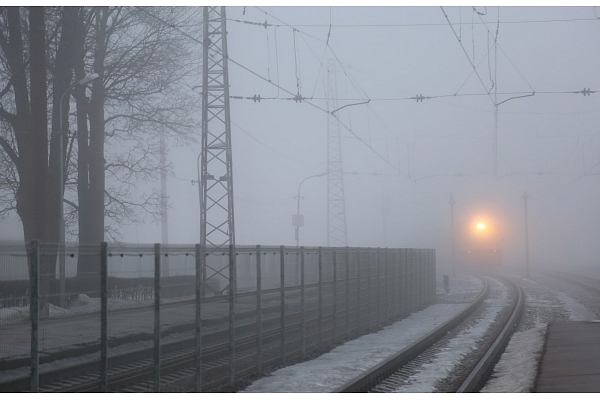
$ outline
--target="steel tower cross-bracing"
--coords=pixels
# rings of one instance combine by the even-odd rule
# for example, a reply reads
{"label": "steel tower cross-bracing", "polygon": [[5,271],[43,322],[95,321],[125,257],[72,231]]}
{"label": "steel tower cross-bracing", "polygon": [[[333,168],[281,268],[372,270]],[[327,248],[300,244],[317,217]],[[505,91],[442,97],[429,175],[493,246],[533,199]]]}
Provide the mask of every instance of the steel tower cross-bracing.
{"label": "steel tower cross-bracing", "polygon": [[[205,6],[203,10],[203,68],[202,91],[202,140],[200,190],[201,203],[200,208],[200,245],[205,247],[209,252],[216,250],[217,254],[229,254],[228,248],[235,245],[233,189],[230,116],[226,22],[225,7],[209,7]],[[230,266],[228,257],[202,257],[206,261],[203,265],[205,288],[217,294],[221,294],[228,290],[228,285],[221,290],[210,284],[212,278],[229,279],[229,271],[235,272],[235,265]]]}
{"label": "steel tower cross-bracing", "polygon": [[327,246],[347,246],[347,235],[343,173],[340,128],[339,120],[334,116],[332,112],[338,109],[337,98],[337,89],[335,59],[328,59],[328,65],[327,86],[328,134],[327,149],[328,159],[327,179],[328,183],[328,201]]}

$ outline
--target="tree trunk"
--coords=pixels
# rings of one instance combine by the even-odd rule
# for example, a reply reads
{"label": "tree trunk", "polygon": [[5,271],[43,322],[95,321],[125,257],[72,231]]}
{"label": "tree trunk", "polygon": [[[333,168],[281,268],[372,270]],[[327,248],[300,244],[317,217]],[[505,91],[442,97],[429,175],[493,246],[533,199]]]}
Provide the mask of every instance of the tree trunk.
{"label": "tree trunk", "polygon": [[[46,77],[45,32],[44,7],[30,7],[29,14],[30,38],[30,90],[31,112],[31,154],[27,154],[26,173],[21,182],[25,188],[23,201],[27,203],[24,224],[31,230],[25,233],[25,240],[37,239],[46,243],[49,239],[47,230],[48,176],[47,124]],[[49,283],[53,269],[52,260],[56,261],[56,255],[50,257],[47,253],[40,258],[40,292],[42,296],[40,300],[40,316],[49,316]]]}
{"label": "tree trunk", "polygon": [[104,217],[105,195],[105,171],[104,148],[104,130],[105,126],[104,111],[104,64],[106,53],[106,31],[109,14],[109,7],[99,7],[95,8],[96,16],[96,47],[94,57],[94,72],[99,74],[100,78],[95,80],[92,84],[92,95],[89,106],[88,112],[90,123],[89,151],[88,155],[89,163],[89,215],[90,241],[97,243],[104,241]]}
{"label": "tree trunk", "polygon": [[[99,264],[98,257],[93,254],[90,254],[88,246],[93,245],[90,232],[90,202],[89,179],[89,140],[88,119],[87,115],[88,107],[88,100],[85,87],[79,86],[74,89],[74,95],[76,99],[77,117],[77,134],[78,150],[77,173],[78,215],[79,247],[80,246],[77,269],[78,273],[89,273],[90,271],[99,270]],[[78,24],[76,50],[75,75],[76,80],[82,80],[85,76],[85,58],[86,54],[85,45],[86,34],[85,15],[85,10],[81,8],[78,18]]]}

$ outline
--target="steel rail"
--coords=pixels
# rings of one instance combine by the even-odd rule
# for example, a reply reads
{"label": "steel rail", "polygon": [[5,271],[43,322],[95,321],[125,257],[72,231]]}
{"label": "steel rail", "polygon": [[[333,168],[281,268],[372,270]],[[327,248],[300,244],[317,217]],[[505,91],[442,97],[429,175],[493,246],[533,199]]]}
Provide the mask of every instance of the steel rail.
{"label": "steel rail", "polygon": [[508,281],[515,286],[518,291],[518,300],[515,302],[511,311],[511,315],[507,322],[493,343],[479,362],[462,384],[457,391],[457,393],[471,393],[479,391],[484,385],[487,378],[491,375],[494,366],[510,340],[515,329],[519,322],[524,310],[525,300],[523,289],[512,281]]}
{"label": "steel rail", "polygon": [[[584,275],[567,272],[557,271],[538,271],[539,273],[557,278],[560,277],[560,278],[587,288],[595,292],[600,292],[600,283],[600,279]],[[599,285],[599,286],[593,286],[588,283],[590,280]],[[584,282],[576,278],[582,278],[588,281]]]}
{"label": "steel rail", "polygon": [[333,391],[337,393],[360,392],[366,392],[368,388],[372,387],[389,376],[396,370],[416,357],[469,317],[483,302],[489,294],[490,287],[487,279],[482,279],[484,287],[475,301],[474,301],[456,316],[422,337],[409,347],[387,358],[376,365],[372,368]]}

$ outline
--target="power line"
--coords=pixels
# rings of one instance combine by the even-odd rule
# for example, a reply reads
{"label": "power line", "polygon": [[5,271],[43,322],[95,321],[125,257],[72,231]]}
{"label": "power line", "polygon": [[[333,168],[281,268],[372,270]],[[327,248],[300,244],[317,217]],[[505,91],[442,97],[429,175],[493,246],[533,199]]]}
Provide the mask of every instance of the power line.
{"label": "power line", "polygon": [[[324,113],[328,113],[328,111],[306,99],[296,95],[290,91],[264,77],[258,73],[229,57],[229,62],[234,64],[260,79],[295,97],[291,98],[300,102],[303,101],[309,105]],[[336,116],[334,116],[347,131],[351,133],[354,137],[367,147],[379,158],[394,169],[398,171],[404,176],[409,179],[411,178],[376,151],[373,147],[358,136],[355,132]],[[139,7],[135,7],[170,27],[177,30],[185,36],[197,43],[203,45],[201,41],[195,38],[171,24]],[[555,94],[578,93],[589,96],[592,93],[598,92],[583,88],[585,89],[578,91],[562,92],[556,91],[536,92],[542,94]],[[422,101],[425,97],[421,95],[408,98],[403,98],[377,99],[373,101],[413,100]],[[325,43],[325,41],[314,36],[305,33],[298,30],[285,22],[285,26],[295,29],[299,32]],[[447,97],[456,97],[459,95],[441,95],[433,97],[427,97],[433,99]],[[456,37],[456,33],[445,12],[442,7],[442,11]],[[334,56],[343,68],[343,65],[336,56],[330,46],[328,46]],[[478,96],[487,95],[491,98],[489,94],[466,94],[470,96]],[[468,59],[469,58],[464,47],[460,44]],[[485,87],[478,73],[475,71],[481,82],[484,88]],[[267,12],[273,19],[281,20]],[[365,100],[364,97],[358,100]],[[518,91],[513,93],[518,95]],[[521,93],[530,93],[528,92],[520,92]],[[264,11],[257,7],[259,10]]]}
{"label": "power line", "polygon": [[[482,79],[476,69],[476,67],[469,57],[466,50],[463,45],[461,40],[459,38],[454,28],[442,6],[439,7],[442,11],[449,25],[464,53],[472,67],[475,73],[483,87],[485,89],[486,87]],[[491,101],[495,104],[494,100],[488,92],[487,94]]]}
{"label": "power line", "polygon": [[[251,74],[276,87],[292,96],[296,96],[299,102],[304,99],[301,96],[297,95],[279,85],[269,80],[258,73],[252,70],[228,56],[228,61],[247,71]],[[402,173],[408,178],[408,175],[404,174],[400,169],[391,163],[384,157],[376,151],[353,131],[342,121],[341,121],[337,115],[332,116],[337,119],[341,125],[366,146],[375,154],[388,165]],[[170,24],[161,18],[150,13],[136,5],[136,8],[144,12],[159,21],[179,31],[187,37],[199,44],[204,45],[201,41],[182,31],[172,24]],[[305,103],[329,115],[328,111],[320,107],[315,104],[305,100]],[[220,49],[214,49],[216,53],[221,53]],[[270,14],[273,18],[278,19]]]}
{"label": "power line", "polygon": [[258,139],[252,135],[233,121],[230,122],[244,133],[254,140],[270,150],[284,157],[297,162],[307,164],[315,164],[313,163],[312,163],[296,159],[292,157],[286,155],[274,149]]}
{"label": "power line", "polygon": [[[468,97],[489,96],[489,93],[484,93],[445,94],[426,96],[420,94],[408,97],[395,97],[373,98],[366,97],[354,98],[338,98],[337,101],[361,101],[366,100],[369,102],[381,102],[394,101],[411,100],[419,102],[429,99],[433,99],[453,97]],[[258,102],[271,100],[294,101],[299,102],[309,100],[326,100],[326,97],[306,97],[298,96],[283,98],[285,97],[262,97],[261,95],[245,96],[238,96],[232,95],[231,98],[238,100],[253,100],[254,102]],[[542,94],[583,94],[585,97],[600,91],[595,91],[590,88],[585,88],[578,91],[535,91],[535,95]],[[528,91],[515,91],[513,92],[498,92],[497,95],[513,95],[518,96],[525,95],[530,96],[533,94]]]}
{"label": "power line", "polygon": [[[329,28],[330,26],[333,28],[392,28],[397,27],[401,28],[406,27],[442,27],[447,25],[444,23],[406,23],[404,24],[323,24],[296,24],[295,27],[316,28]],[[503,24],[520,24],[543,23],[574,22],[596,21],[597,22],[600,17],[594,18],[584,18],[562,19],[534,20],[529,20],[503,21]],[[228,21],[260,26],[265,26],[264,23],[260,23],[252,21],[233,19],[228,19]],[[483,25],[483,23],[474,22],[472,23],[464,22],[454,23],[459,26],[466,25]],[[268,23],[266,27],[289,27],[289,25],[272,24]]]}
{"label": "power line", "polygon": [[[533,92],[535,92],[535,91],[531,85],[512,61],[507,55],[502,48],[497,42],[497,35],[499,27],[499,20],[498,23],[498,27],[496,31],[496,35],[495,46],[497,46],[511,64],[523,79]],[[483,20],[480,14],[478,12],[478,15],[480,19],[485,27],[489,35],[491,33],[487,25]]]}

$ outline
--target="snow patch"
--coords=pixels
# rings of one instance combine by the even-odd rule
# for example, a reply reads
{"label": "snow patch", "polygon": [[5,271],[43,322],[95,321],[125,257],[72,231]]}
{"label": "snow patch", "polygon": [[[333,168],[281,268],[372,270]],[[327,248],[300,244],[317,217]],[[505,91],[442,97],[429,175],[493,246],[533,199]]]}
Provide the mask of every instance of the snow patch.
{"label": "snow patch", "polygon": [[584,306],[575,300],[565,294],[561,292],[558,292],[558,295],[561,301],[564,305],[565,310],[569,313],[569,321],[581,321],[594,320],[598,317],[594,313],[590,311]]}
{"label": "snow patch", "polygon": [[537,372],[538,365],[542,355],[547,324],[540,324],[535,327],[526,331],[518,332],[514,334],[498,364],[494,368],[493,376],[488,383],[481,391],[488,393],[525,393],[532,392]]}

